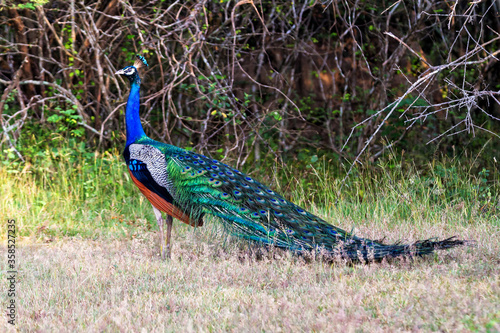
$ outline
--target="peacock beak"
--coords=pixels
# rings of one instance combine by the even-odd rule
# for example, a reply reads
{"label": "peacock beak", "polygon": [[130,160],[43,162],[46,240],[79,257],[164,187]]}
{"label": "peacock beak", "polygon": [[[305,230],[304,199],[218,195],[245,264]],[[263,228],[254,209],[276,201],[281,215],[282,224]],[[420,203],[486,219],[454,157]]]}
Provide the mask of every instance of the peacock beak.
{"label": "peacock beak", "polygon": [[115,74],[116,75],[124,75],[125,73],[124,69],[120,69],[122,70],[118,70]]}

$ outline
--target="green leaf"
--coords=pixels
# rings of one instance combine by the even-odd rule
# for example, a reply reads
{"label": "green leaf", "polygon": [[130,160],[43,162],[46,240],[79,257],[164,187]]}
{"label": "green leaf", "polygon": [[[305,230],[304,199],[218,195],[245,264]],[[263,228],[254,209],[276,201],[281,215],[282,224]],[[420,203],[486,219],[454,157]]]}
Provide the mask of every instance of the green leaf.
{"label": "green leaf", "polygon": [[63,119],[65,117],[63,117],[59,115],[55,114],[56,115],[53,115],[47,118],[47,121],[52,123],[56,123]]}

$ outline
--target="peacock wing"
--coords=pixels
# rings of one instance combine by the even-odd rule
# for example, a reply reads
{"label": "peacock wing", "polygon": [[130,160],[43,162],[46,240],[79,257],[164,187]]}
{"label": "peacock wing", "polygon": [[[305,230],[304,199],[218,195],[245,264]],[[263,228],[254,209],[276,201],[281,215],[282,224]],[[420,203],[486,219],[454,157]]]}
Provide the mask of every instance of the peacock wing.
{"label": "peacock wing", "polygon": [[139,189],[152,204],[155,207],[173,217],[193,226],[202,226],[202,221],[201,217],[195,220],[181,209],[172,196],[172,184],[168,176],[166,166],[167,166],[165,155],[156,147],[146,144],[134,143],[125,148],[124,155],[132,180]]}

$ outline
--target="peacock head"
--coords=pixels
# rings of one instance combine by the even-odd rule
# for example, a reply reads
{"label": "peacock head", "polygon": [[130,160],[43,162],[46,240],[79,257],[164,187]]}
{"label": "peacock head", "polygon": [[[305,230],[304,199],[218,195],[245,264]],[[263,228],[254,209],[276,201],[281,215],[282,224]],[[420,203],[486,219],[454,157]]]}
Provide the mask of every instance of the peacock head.
{"label": "peacock head", "polygon": [[128,66],[116,72],[115,75],[123,75],[128,78],[131,83],[136,82],[140,82],[139,74],[138,69],[145,66],[146,66],[147,68],[148,64],[146,60],[143,56],[137,55],[136,56],[137,58],[133,66]]}

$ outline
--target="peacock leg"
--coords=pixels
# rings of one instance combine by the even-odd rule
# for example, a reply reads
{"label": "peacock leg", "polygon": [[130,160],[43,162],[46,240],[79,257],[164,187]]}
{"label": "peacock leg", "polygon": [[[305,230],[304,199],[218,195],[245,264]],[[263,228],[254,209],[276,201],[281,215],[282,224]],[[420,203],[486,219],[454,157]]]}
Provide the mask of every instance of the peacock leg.
{"label": "peacock leg", "polygon": [[154,211],[157,221],[160,231],[160,243],[161,257],[164,261],[165,257],[164,238],[164,231],[163,227],[164,223],[164,219],[163,219],[161,211],[157,209],[157,208],[153,206]]}
{"label": "peacock leg", "polygon": [[170,246],[171,234],[173,223],[173,217],[169,215],[168,214],[166,218],[167,228],[166,247],[166,252],[167,258],[169,258],[170,260],[171,254],[171,248]]}

